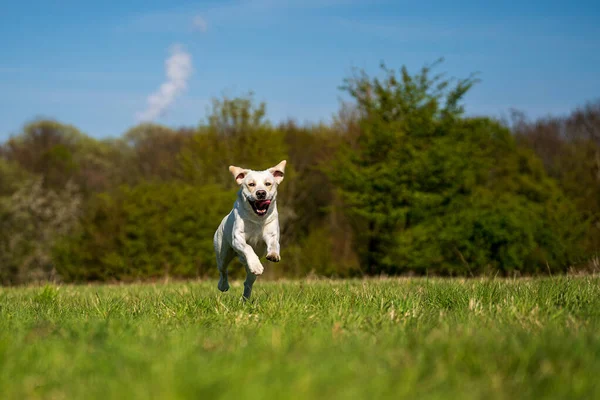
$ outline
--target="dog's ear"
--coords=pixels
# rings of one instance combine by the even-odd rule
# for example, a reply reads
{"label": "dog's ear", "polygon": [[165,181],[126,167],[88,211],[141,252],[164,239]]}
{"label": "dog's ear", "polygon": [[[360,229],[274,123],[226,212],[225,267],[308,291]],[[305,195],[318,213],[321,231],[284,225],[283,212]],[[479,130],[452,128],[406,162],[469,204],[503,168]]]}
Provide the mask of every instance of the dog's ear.
{"label": "dog's ear", "polygon": [[269,172],[273,175],[277,184],[280,184],[281,182],[284,178],[284,172],[286,164],[286,160],[284,160],[275,166],[271,168],[269,168]]}
{"label": "dog's ear", "polygon": [[244,179],[248,172],[246,169],[238,167],[231,165],[233,166],[229,166],[229,170],[232,174],[238,185],[241,185]]}

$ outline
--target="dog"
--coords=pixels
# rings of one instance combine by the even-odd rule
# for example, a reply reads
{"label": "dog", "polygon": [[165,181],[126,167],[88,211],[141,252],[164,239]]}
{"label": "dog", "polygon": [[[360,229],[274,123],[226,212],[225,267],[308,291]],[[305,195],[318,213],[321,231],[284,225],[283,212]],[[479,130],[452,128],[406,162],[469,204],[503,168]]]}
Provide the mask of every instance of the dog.
{"label": "dog", "polygon": [[250,299],[253,285],[259,275],[263,274],[264,268],[258,257],[266,255],[266,259],[272,262],[280,262],[280,231],[276,199],[278,186],[283,181],[286,159],[273,167],[262,171],[256,171],[229,165],[229,170],[240,187],[232,211],[224,217],[214,235],[214,247],[218,269],[220,274],[218,289],[223,292],[229,290],[228,275],[228,265],[237,254],[246,271],[246,278],[244,284],[243,298]]}

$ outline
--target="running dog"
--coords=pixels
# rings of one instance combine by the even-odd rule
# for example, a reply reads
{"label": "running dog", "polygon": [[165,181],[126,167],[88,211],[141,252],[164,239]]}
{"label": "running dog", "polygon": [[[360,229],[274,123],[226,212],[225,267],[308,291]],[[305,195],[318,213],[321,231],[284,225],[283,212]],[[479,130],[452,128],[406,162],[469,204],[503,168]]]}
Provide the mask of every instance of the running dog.
{"label": "running dog", "polygon": [[258,257],[266,255],[266,259],[272,262],[280,262],[280,247],[279,243],[280,233],[278,214],[276,204],[277,188],[284,178],[286,159],[275,166],[263,171],[256,171],[229,165],[229,170],[240,187],[233,209],[222,221],[214,236],[214,246],[220,278],[218,284],[218,289],[224,292],[229,289],[227,270],[229,264],[237,254],[246,271],[243,295],[245,299],[250,299],[253,285],[259,275],[263,274],[264,268]]}

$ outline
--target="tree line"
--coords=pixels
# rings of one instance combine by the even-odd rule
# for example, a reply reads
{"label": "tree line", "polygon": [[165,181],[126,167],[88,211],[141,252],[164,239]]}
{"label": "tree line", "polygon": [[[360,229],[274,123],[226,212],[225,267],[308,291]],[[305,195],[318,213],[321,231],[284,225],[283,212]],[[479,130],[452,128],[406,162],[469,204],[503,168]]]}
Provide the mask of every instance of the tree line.
{"label": "tree line", "polygon": [[[462,101],[477,79],[451,80],[433,72],[434,64],[412,74],[404,67],[397,71],[384,67],[375,77],[359,71],[345,80],[342,88],[351,96],[329,124],[298,125],[292,121],[278,124],[269,123],[266,105],[249,96],[215,99],[206,119],[194,127],[171,128],[156,124],[139,124],[118,138],[96,139],[67,124],[51,120],[35,120],[0,145],[0,283],[15,284],[47,280],[71,282],[213,277],[217,275],[211,238],[222,217],[231,209],[237,188],[226,168],[231,164],[261,170],[287,158],[286,178],[278,194],[282,234],[282,263],[266,265],[267,277],[395,275],[404,274],[461,276],[563,273],[571,269],[597,268],[600,245],[600,102],[590,103],[566,115],[530,120],[516,111],[506,120],[466,115]],[[232,273],[242,270],[232,265]]]}

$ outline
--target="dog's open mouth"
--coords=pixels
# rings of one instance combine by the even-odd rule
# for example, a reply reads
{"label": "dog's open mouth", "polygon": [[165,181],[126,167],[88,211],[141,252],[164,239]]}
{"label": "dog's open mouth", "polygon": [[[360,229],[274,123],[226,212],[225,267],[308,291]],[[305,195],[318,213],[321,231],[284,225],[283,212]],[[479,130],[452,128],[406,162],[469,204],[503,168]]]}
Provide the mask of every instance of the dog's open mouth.
{"label": "dog's open mouth", "polygon": [[250,201],[250,203],[255,213],[260,216],[264,216],[266,214],[271,203],[271,200],[256,200],[254,201]]}

